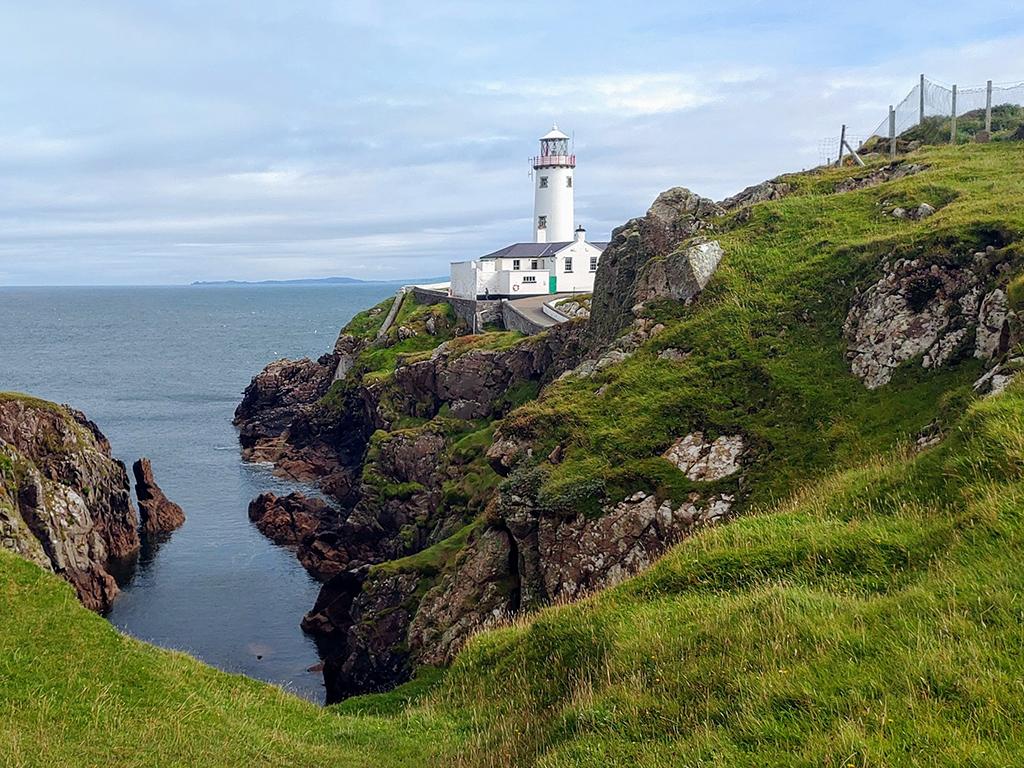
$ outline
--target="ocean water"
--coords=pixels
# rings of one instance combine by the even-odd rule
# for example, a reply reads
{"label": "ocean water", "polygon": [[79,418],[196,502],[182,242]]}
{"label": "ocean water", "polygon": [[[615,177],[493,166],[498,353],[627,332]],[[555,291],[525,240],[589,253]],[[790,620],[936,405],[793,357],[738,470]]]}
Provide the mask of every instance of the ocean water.
{"label": "ocean water", "polygon": [[267,362],[283,357],[318,356],[331,349],[339,329],[352,315],[394,293],[395,285],[78,288],[0,288],[0,390],[17,390],[82,409],[110,439],[115,456],[129,464],[142,455],[151,458],[157,483],[186,512],[187,523],[167,540],[143,552],[138,565],[108,619],[122,631],[164,647],[185,651],[218,668],[276,683],[314,701],[323,701],[321,674],[308,670],[320,661],[313,641],[302,633],[298,623],[317,595],[319,585],[304,572],[291,551],[267,541],[247,520],[248,501],[264,490],[286,491],[293,487],[274,478],[266,468],[242,463],[231,417],[246,384]]}

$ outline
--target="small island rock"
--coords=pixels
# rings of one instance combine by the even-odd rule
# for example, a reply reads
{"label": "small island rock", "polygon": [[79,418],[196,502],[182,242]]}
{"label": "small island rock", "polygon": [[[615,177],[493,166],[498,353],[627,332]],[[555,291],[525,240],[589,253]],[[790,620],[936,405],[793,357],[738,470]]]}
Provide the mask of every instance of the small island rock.
{"label": "small island rock", "polygon": [[147,534],[169,533],[179,527],[186,521],[182,508],[169,500],[155,481],[150,460],[146,458],[142,458],[133,463],[133,472],[136,482],[136,495],[138,502],[142,531]]}

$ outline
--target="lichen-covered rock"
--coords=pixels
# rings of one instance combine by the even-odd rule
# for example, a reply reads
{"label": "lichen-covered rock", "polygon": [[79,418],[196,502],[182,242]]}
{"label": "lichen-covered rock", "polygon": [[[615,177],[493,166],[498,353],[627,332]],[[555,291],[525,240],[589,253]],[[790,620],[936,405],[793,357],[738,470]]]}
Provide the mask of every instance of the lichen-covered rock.
{"label": "lichen-covered rock", "polygon": [[1010,329],[1009,324],[1009,311],[1005,292],[1001,289],[996,289],[985,296],[979,308],[977,322],[975,357],[982,359],[991,359],[1007,351],[1009,344]]}
{"label": "lichen-covered rock", "polygon": [[662,456],[680,469],[690,480],[709,482],[719,480],[735,473],[740,469],[739,460],[744,450],[744,441],[741,435],[721,436],[713,440],[706,440],[702,432],[693,432],[675,441]]}
{"label": "lichen-covered rock", "polygon": [[898,261],[885,271],[884,276],[855,299],[844,324],[852,370],[871,390],[888,383],[894,370],[903,363],[921,355],[924,367],[937,367],[948,361],[966,335],[960,332],[977,313],[977,277],[971,270],[952,266],[941,266],[916,259]]}
{"label": "lichen-covered rock", "polygon": [[682,362],[689,358],[691,354],[690,352],[676,348],[667,348],[658,353],[658,359],[674,362]]}
{"label": "lichen-covered rock", "polygon": [[75,410],[19,396],[0,395],[0,544],[67,578],[75,588],[84,606],[102,612],[109,609],[119,589],[110,571],[114,563],[132,559],[139,551],[138,518],[131,503],[128,477],[124,464],[112,458],[109,444],[95,424]]}
{"label": "lichen-covered rock", "polygon": [[1004,363],[991,368],[974,382],[973,389],[977,394],[987,397],[997,395],[1003,392],[1013,380],[1017,378],[1024,369],[1024,358],[1016,357],[1008,360]]}
{"label": "lichen-covered rock", "polygon": [[635,296],[638,306],[653,299],[661,298],[689,302],[704,289],[720,263],[724,253],[717,240],[692,244],[676,250],[664,258],[648,261],[640,271],[636,282]]}
{"label": "lichen-covered rock", "polygon": [[890,164],[841,181],[836,184],[835,191],[839,193],[874,187],[887,182],[914,175],[927,169],[926,165],[915,163],[908,163],[901,160]]}
{"label": "lichen-covered rock", "polygon": [[642,301],[637,295],[638,280],[646,264],[652,260],[668,256],[685,240],[713,227],[713,222],[725,213],[724,207],[678,186],[660,194],[643,218],[634,219],[613,231],[611,242],[602,255],[591,300],[591,317],[587,324],[586,343],[591,352],[599,351],[615,339],[629,324],[633,316],[632,308]]}
{"label": "lichen-covered rock", "polygon": [[780,199],[790,194],[793,188],[790,183],[783,181],[781,177],[780,177],[747,187],[739,193],[720,202],[719,206],[726,210],[733,210],[766,201]]}
{"label": "lichen-covered rock", "polygon": [[354,695],[388,690],[408,680],[411,673],[410,654],[405,641],[416,603],[414,599],[420,578],[417,573],[367,573],[360,584],[358,576],[346,575],[351,584],[348,589],[340,589],[332,607],[334,613],[332,624],[341,644],[339,650],[325,658],[324,671],[327,705]]}
{"label": "lichen-covered rock", "polygon": [[1006,269],[995,248],[991,246],[957,262],[929,258],[901,259],[883,266],[883,277],[854,298],[844,325],[852,371],[872,390],[889,382],[895,368],[918,357],[924,368],[935,368],[947,365],[959,355],[971,353],[969,342],[974,339],[973,356],[990,360],[1005,354],[1012,344],[1014,315],[1008,308],[1005,290],[990,286]]}
{"label": "lichen-covered rock", "polygon": [[169,533],[185,523],[185,515],[180,506],[170,501],[157,484],[154,478],[151,462],[145,457],[133,463],[133,472],[136,482],[136,492],[142,529],[147,534]]}

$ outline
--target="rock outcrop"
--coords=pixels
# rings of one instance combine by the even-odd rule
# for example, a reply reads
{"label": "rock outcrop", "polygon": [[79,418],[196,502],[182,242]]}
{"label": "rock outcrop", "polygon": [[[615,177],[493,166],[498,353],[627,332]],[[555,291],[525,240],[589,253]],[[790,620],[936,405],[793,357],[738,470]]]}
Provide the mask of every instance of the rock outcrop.
{"label": "rock outcrop", "polygon": [[[635,288],[635,296],[638,305],[656,298],[664,298],[688,303],[702,291],[716,270],[724,254],[719,242],[713,240],[693,244],[673,252],[666,257],[649,261],[640,269]],[[638,313],[634,306],[634,314]]]}
{"label": "rock outcrop", "polygon": [[331,513],[331,509],[325,501],[296,492],[281,497],[267,491],[251,501],[248,508],[248,517],[262,534],[278,544],[287,545],[297,545],[316,531],[319,526]]}
{"label": "rock outcrop", "polygon": [[74,586],[84,606],[101,613],[109,609],[119,589],[111,572],[115,566],[136,556],[140,546],[137,515],[131,503],[129,482],[125,466],[111,456],[110,444],[95,425],[78,411],[20,396],[2,395],[0,399],[0,544],[63,576]]}
{"label": "rock outcrop", "polygon": [[910,163],[900,160],[879,168],[842,180],[836,184],[835,192],[840,193],[864,189],[880,185],[884,183],[914,175],[928,169],[924,164]]}
{"label": "rock outcrop", "polygon": [[741,435],[721,436],[713,440],[706,440],[702,432],[695,432],[678,439],[662,456],[679,468],[690,480],[709,482],[720,480],[737,472],[740,468],[739,460],[744,450],[744,441]]}
{"label": "rock outcrop", "polygon": [[142,531],[149,535],[168,533],[175,530],[186,522],[182,508],[169,500],[155,481],[150,460],[145,457],[134,462],[133,469],[136,485],[136,494],[141,522]]}
{"label": "rock outcrop", "polygon": [[[634,319],[633,307],[654,297],[657,286],[669,286],[669,273],[675,274],[677,270],[667,267],[651,271],[650,262],[667,258],[686,240],[713,228],[714,220],[727,212],[725,208],[680,186],[660,194],[644,217],[634,219],[613,231],[611,242],[602,255],[591,301],[591,316],[587,326],[586,343],[592,352],[601,349],[616,338]],[[704,260],[697,255],[691,259],[685,255],[673,260],[680,268],[679,298],[692,290],[691,276],[684,266],[691,261],[701,264]],[[705,271],[698,266],[697,272],[703,275]]]}
{"label": "rock outcrop", "polygon": [[1005,292],[993,284],[1001,273],[999,266],[1007,256],[991,245],[985,249],[954,259],[926,256],[883,263],[883,277],[855,297],[844,325],[851,370],[871,389],[886,385],[899,365],[918,358],[924,368],[939,368],[965,354],[992,361],[1010,348],[1011,323],[1017,319],[1008,308]]}

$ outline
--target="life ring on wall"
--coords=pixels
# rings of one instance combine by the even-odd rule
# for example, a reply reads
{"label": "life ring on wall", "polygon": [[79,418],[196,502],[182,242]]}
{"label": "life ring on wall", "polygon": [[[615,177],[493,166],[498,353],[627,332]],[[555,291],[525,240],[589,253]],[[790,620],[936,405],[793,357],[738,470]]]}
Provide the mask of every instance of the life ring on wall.
{"label": "life ring on wall", "polygon": [[512,286],[513,291],[519,291],[520,287],[518,284],[516,284]]}

